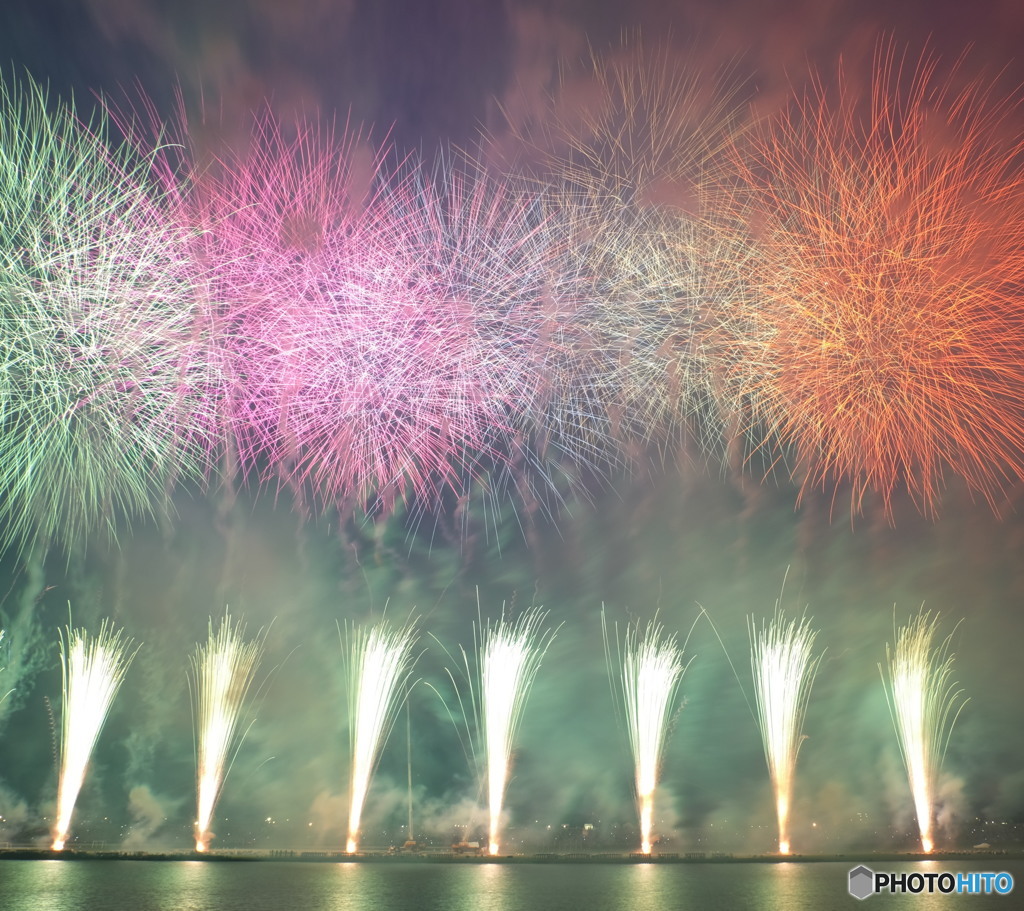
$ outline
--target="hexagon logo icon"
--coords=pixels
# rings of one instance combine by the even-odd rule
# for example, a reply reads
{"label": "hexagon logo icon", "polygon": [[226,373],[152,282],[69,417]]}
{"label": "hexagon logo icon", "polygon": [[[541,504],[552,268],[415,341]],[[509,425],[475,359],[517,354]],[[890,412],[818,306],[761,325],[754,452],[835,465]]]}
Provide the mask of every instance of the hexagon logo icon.
{"label": "hexagon logo icon", "polygon": [[848,885],[849,893],[858,900],[862,900],[873,894],[874,888],[874,874],[872,870],[863,865],[861,865],[849,871],[849,881]]}

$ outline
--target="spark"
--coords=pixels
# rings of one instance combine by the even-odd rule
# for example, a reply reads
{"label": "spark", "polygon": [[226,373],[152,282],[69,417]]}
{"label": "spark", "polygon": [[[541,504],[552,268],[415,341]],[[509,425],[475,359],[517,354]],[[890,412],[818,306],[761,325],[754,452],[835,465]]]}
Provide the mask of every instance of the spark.
{"label": "spark", "polygon": [[811,629],[807,618],[787,621],[783,612],[777,608],[773,619],[759,628],[753,617],[748,618],[748,628],[751,645],[751,663],[757,707],[757,715],[766,759],[775,795],[780,854],[790,854],[789,822],[792,805],[794,773],[800,748],[804,739],[803,725],[811,689],[821,658],[811,656],[817,631]]}
{"label": "spark", "polygon": [[410,674],[418,658],[412,651],[418,636],[413,621],[397,627],[384,622],[371,626],[360,627],[345,625],[343,652],[348,683],[349,730],[351,768],[350,775],[348,832],[346,851],[351,854],[357,852],[362,812],[372,777],[377,765],[381,751],[393,727],[397,713],[408,691]]}
{"label": "spark", "polygon": [[65,845],[75,804],[84,779],[90,758],[109,711],[111,704],[138,649],[131,650],[132,640],[105,619],[97,636],[90,638],[84,629],[68,628],[66,634],[61,630],[60,645],[63,682],[62,729],[56,820],[53,835],[52,850],[61,851]]}
{"label": "spark", "polygon": [[245,627],[241,622],[233,624],[226,612],[216,632],[210,618],[207,644],[198,644],[191,660],[190,691],[196,728],[197,790],[197,815],[195,824],[196,850],[203,853],[208,849],[212,835],[210,829],[211,821],[228,773],[247,730],[239,727],[264,648],[265,632],[246,642],[244,638]]}
{"label": "spark", "polygon": [[952,633],[937,645],[933,645],[939,626],[939,616],[922,610],[905,625],[894,631],[894,646],[886,645],[887,667],[879,666],[888,703],[908,777],[918,823],[922,851],[929,854],[935,845],[932,830],[934,797],[938,777],[953,726],[967,700],[951,678],[954,654],[951,650]]}
{"label": "spark", "polygon": [[667,634],[662,624],[652,619],[641,632],[640,624],[628,625],[620,645],[616,626],[616,653],[612,655],[605,616],[602,611],[602,620],[606,657],[613,694],[624,709],[627,733],[634,761],[636,793],[641,833],[641,852],[650,855],[653,845],[653,826],[655,798],[669,723],[679,708],[678,690],[689,662],[683,661],[683,650],[678,644],[676,635]]}

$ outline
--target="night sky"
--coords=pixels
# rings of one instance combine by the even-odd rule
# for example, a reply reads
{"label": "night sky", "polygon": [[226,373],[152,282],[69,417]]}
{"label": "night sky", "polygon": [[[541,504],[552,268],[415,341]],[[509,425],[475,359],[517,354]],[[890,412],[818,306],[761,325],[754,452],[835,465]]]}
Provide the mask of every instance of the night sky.
{"label": "night sky", "polygon": [[[445,670],[471,641],[476,617],[539,603],[561,627],[542,664],[524,717],[508,793],[509,825],[532,845],[572,845],[585,823],[596,826],[595,842],[629,846],[635,825],[630,756],[608,685],[601,630],[602,604],[612,620],[659,618],[693,654],[665,757],[656,828],[676,850],[764,851],[773,849],[773,806],[752,701],[746,617],[770,615],[775,603],[812,617],[825,653],[810,700],[796,783],[793,845],[809,851],[911,844],[913,808],[878,669],[895,629],[921,607],[939,612],[956,654],[955,677],[969,699],[950,738],[938,801],[939,846],[1018,839],[1024,820],[1024,662],[1024,476],[1009,480],[991,505],[949,471],[933,516],[924,516],[904,490],[895,489],[888,512],[874,493],[853,516],[846,482],[802,492],[782,466],[768,475],[682,446],[678,452],[644,454],[636,471],[582,483],[557,510],[510,496],[486,507],[442,502],[370,516],[296,508],[289,490],[250,484],[174,493],[175,519],[124,525],[117,545],[95,538],[49,552],[8,550],[0,559],[0,693],[13,689],[0,708],[0,842],[45,842],[55,795],[61,677],[57,630],[69,621],[92,628],[110,616],[142,645],[100,739],[72,828],[96,840],[150,850],[189,848],[194,805],[194,752],[186,668],[190,652],[227,605],[255,631],[269,625],[257,716],[239,752],[219,806],[216,847],[341,848],[346,833],[348,759],[338,621],[417,615],[424,631],[418,677],[410,702],[418,828],[443,843],[459,825],[479,821],[477,786],[448,711],[455,705]],[[558,89],[558,72],[594,50],[642,47],[638,38],[666,40],[677,55],[735,69],[751,105],[764,115],[782,106],[814,67],[832,74],[840,57],[851,81],[868,72],[881,37],[980,69],[1009,92],[1024,78],[1024,6],[1017,2],[820,2],[551,0],[547,2],[361,0],[183,0],[12,0],[0,9],[0,56],[5,78],[27,74],[87,110],[97,95],[150,98],[161,115],[172,116],[179,92],[188,111],[216,111],[225,131],[265,103],[277,114],[361,123],[401,154],[476,147],[482,132],[503,153]],[[405,725],[400,723],[384,752],[366,807],[365,843],[387,843],[405,817]]]}

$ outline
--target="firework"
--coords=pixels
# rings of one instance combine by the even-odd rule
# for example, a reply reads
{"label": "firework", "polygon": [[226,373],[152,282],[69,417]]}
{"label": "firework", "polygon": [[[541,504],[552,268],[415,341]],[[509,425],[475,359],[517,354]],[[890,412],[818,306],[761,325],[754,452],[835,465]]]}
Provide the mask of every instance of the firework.
{"label": "firework", "polygon": [[812,651],[817,632],[812,630],[806,618],[788,621],[778,607],[772,620],[760,628],[752,617],[747,619],[751,646],[751,663],[757,707],[757,717],[775,797],[779,837],[779,854],[790,853],[789,819],[792,804],[793,782],[798,754],[804,738],[803,725],[810,692],[821,657],[812,657]]}
{"label": "firework", "polygon": [[194,263],[187,255],[186,230],[177,225],[150,182],[148,164],[128,149],[110,144],[105,117],[83,123],[71,106],[51,103],[42,89],[28,81],[21,88],[0,82],[0,219],[5,237],[0,247],[0,328],[5,364],[0,380],[4,432],[0,437],[0,544],[26,547],[34,540],[65,545],[99,529],[113,530],[118,518],[152,514],[165,505],[172,482],[204,478],[208,462],[200,428],[209,383],[203,353],[208,328],[194,302]]}
{"label": "firework", "polygon": [[210,828],[212,816],[234,757],[246,732],[240,725],[250,691],[264,647],[265,634],[262,630],[256,638],[245,642],[243,623],[232,624],[230,616],[226,613],[218,629],[214,630],[212,617],[209,624],[209,635],[206,645],[198,645],[191,659],[190,690],[196,727],[197,761],[197,814],[195,826],[196,851],[207,851],[212,835]]}
{"label": "firework", "polygon": [[564,365],[558,388],[564,398],[551,406],[553,420],[602,427],[605,448],[615,447],[623,465],[652,448],[674,449],[693,440],[706,453],[720,448],[723,430],[715,385],[714,366],[705,340],[720,308],[735,299],[751,252],[702,221],[672,208],[641,209],[613,207],[585,230],[578,224],[569,227],[566,260],[556,291],[564,301],[573,301],[573,317],[563,329]]}
{"label": "firework", "polygon": [[67,629],[66,635],[61,631],[60,645],[63,682],[62,724],[57,809],[52,846],[55,851],[63,850],[67,837],[71,818],[93,749],[104,724],[112,702],[138,649],[132,650],[132,641],[105,619],[97,636],[90,638],[84,629]]}
{"label": "firework", "polygon": [[748,275],[749,291],[722,311],[725,326],[716,354],[723,365],[724,393],[745,418],[753,444],[787,459],[803,493],[816,488],[848,487],[852,512],[860,512],[867,492],[877,493],[888,513],[895,491],[905,491],[925,514],[933,514],[948,474],[957,476],[992,504],[1024,471],[1021,413],[1024,406],[1024,367],[1019,356],[1024,337],[1017,290],[1024,279],[1024,134],[1019,123],[1020,96],[1002,96],[997,86],[970,79],[957,67],[943,76],[935,59],[926,55],[915,63],[888,44],[877,52],[869,94],[842,71],[834,89],[819,81],[782,113],[759,126],[736,151],[737,176],[721,196],[724,212],[744,218],[746,237],[757,249]]}
{"label": "firework", "polygon": [[922,851],[928,853],[933,850],[932,819],[936,784],[952,729],[966,700],[951,678],[954,655],[950,648],[952,633],[939,644],[933,644],[938,632],[939,616],[922,610],[904,626],[894,630],[895,645],[886,645],[887,667],[879,665],[887,700],[897,734],[901,753],[907,772],[919,828]]}
{"label": "firework", "polygon": [[476,723],[476,738],[469,731],[478,768],[483,767],[481,779],[487,792],[489,819],[489,854],[498,854],[501,816],[513,747],[531,687],[542,660],[558,629],[544,629],[548,612],[533,606],[514,620],[502,616],[495,622],[479,620],[474,626],[474,643],[475,673],[465,649],[461,653],[469,686],[472,715]]}
{"label": "firework", "polygon": [[450,335],[448,358],[457,353],[458,360],[448,370],[446,426],[459,433],[460,446],[448,460],[454,469],[446,482],[457,494],[481,492],[485,509],[494,509],[503,496],[551,516],[582,486],[574,482],[583,475],[603,475],[609,463],[607,438],[598,424],[557,405],[568,397],[567,380],[586,379],[573,375],[571,350],[581,336],[572,323],[578,309],[563,291],[562,278],[565,271],[565,213],[551,208],[549,196],[518,179],[489,177],[475,161],[445,162],[429,175],[414,174],[407,186],[415,193],[387,194],[389,218],[401,236],[409,255],[421,308],[438,315],[432,321],[440,328],[458,314],[462,335]]}
{"label": "firework", "polygon": [[459,455],[481,443],[481,411],[488,403],[479,380],[472,308],[464,289],[453,287],[453,254],[441,245],[452,233],[430,221],[436,213],[423,199],[414,167],[387,172],[383,153],[373,152],[358,132],[337,134],[307,121],[286,126],[268,113],[257,119],[246,152],[226,155],[210,175],[197,183],[195,197],[205,219],[211,258],[217,263],[215,296],[227,302],[232,370],[231,422],[243,469],[268,472],[323,504],[359,507],[378,502],[388,507],[408,494],[428,497],[453,480]]}
{"label": "firework", "polygon": [[[3,703],[13,690],[9,690],[1,694],[0,695],[0,705],[4,704]],[[0,629],[0,644],[2,644],[4,638],[5,632],[3,629]],[[4,666],[0,666],[0,673],[4,670]]]}
{"label": "firework", "polygon": [[[646,42],[633,38],[602,54],[594,51],[578,64],[562,63],[555,92],[546,99],[541,110],[519,110],[513,97],[504,107],[517,149],[518,167],[535,160],[541,173],[573,195],[587,200],[600,219],[600,209],[625,204],[643,206],[668,203],[692,209],[696,204],[700,182],[730,138],[737,132],[744,116],[739,102],[743,83],[733,65],[710,61],[694,47],[685,53],[665,42]],[[503,137],[494,137],[495,151],[502,151]]]}
{"label": "firework", "polygon": [[399,708],[407,693],[411,671],[417,659],[412,650],[418,636],[412,622],[398,628],[383,622],[369,627],[345,626],[344,656],[348,681],[349,729],[351,766],[349,795],[350,803],[346,851],[352,853],[357,851],[362,811],[371,780],[382,749],[391,731]]}
{"label": "firework", "polygon": [[701,449],[717,446],[718,398],[713,394],[703,338],[709,309],[735,292],[724,281],[725,268],[742,260],[749,246],[701,224],[703,185],[723,146],[741,130],[741,81],[732,66],[710,65],[695,48],[684,54],[667,43],[644,42],[634,38],[602,54],[593,50],[582,63],[561,65],[557,87],[538,110],[520,108],[514,94],[505,101],[511,135],[490,137],[489,157],[506,160],[510,170],[530,173],[544,189],[547,207],[558,213],[562,252],[547,295],[546,345],[537,374],[546,378],[538,421],[557,445],[559,434],[570,428],[569,441],[606,475],[642,465],[650,447],[677,451],[696,439]]}
{"label": "firework", "polygon": [[668,726],[678,709],[678,690],[688,663],[683,661],[683,649],[678,645],[676,636],[667,634],[660,623],[651,620],[642,631],[639,624],[628,626],[620,644],[616,627],[614,657],[611,650],[609,631],[602,611],[602,623],[607,664],[616,705],[622,704],[625,714],[625,722],[634,762],[637,803],[641,832],[641,849],[644,854],[651,854],[653,842],[654,803]]}

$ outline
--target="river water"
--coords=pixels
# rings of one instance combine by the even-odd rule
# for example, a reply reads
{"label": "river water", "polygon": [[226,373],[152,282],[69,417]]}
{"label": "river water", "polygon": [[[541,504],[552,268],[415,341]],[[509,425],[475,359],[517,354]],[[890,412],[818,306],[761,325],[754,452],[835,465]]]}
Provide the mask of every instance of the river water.
{"label": "river water", "polygon": [[986,907],[1010,909],[1024,908],[1024,861],[991,859],[985,862],[874,863],[878,871],[1008,871],[1017,883],[1011,895],[879,894],[858,902],[848,894],[849,863],[611,864],[484,864],[233,862],[83,860],[0,860],[0,910],[5,911],[315,911],[617,911],[735,911],[778,908],[787,911],[826,911],[833,908],[902,908],[930,911]]}

